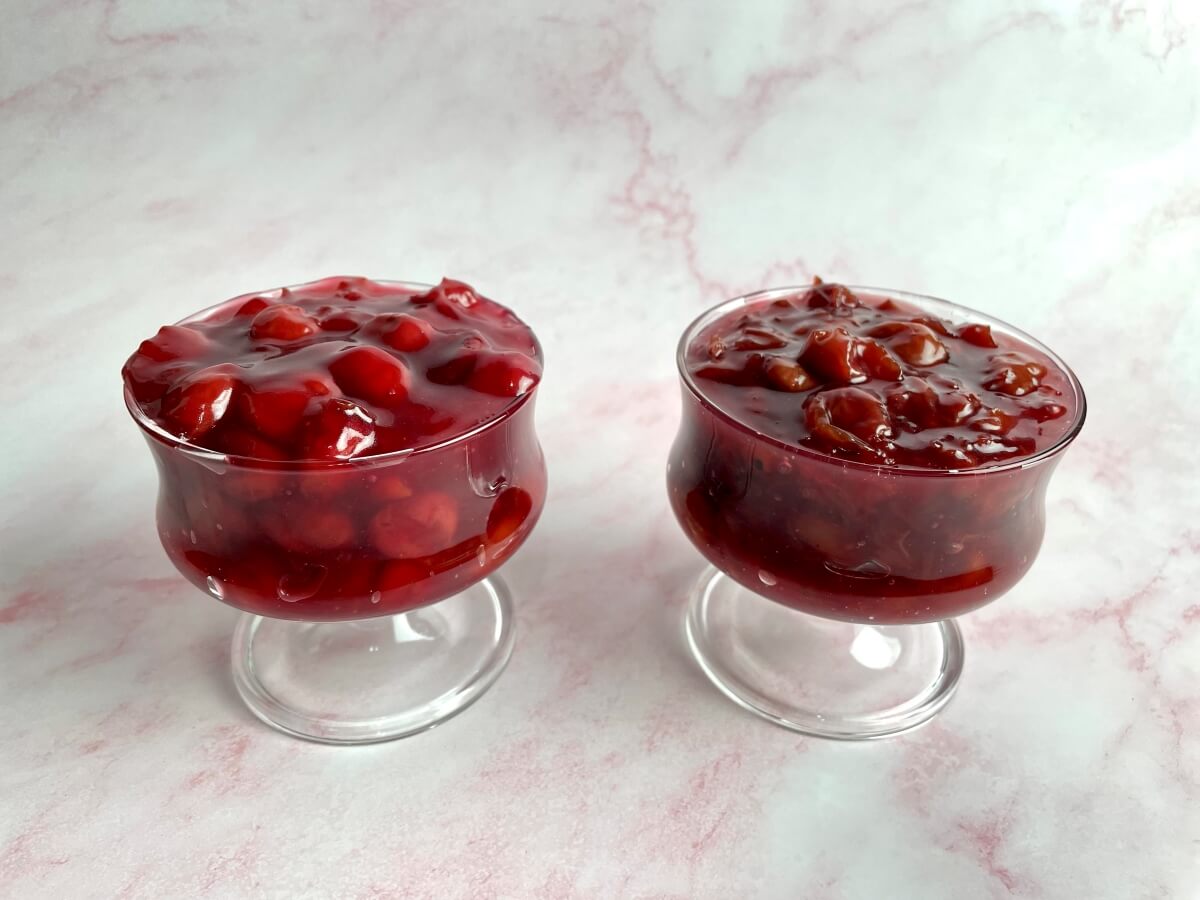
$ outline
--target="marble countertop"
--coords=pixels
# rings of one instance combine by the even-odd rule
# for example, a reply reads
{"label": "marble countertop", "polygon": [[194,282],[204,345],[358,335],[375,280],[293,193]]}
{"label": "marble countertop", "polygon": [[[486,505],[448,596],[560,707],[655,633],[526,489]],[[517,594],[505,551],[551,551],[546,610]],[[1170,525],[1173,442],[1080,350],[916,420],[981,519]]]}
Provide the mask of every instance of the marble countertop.
{"label": "marble countertop", "polygon": [[[0,342],[7,362],[0,483],[0,897],[809,898],[1185,898],[1200,892],[1200,492],[1195,466],[1200,333],[1200,11],[1185,2],[896,3],[577,2],[546,13],[535,3],[135,3],[15,0],[0,31]],[[154,536],[152,462],[121,404],[118,371],[126,354],[160,324],[237,293],[330,274],[362,274],[426,281],[456,275],[517,308],[541,335],[549,362],[537,416],[553,482],[543,522],[504,574],[517,595],[518,637],[511,665],[486,698],[440,729],[391,744],[344,750],[294,741],[257,723],[236,699],[227,670],[234,611],[200,595],[174,572]],[[956,701],[929,727],[891,741],[852,746],[804,738],[754,719],[718,695],[686,658],[678,628],[684,595],[702,563],[667,510],[662,471],[678,415],[672,348],[697,311],[744,290],[803,282],[813,275],[942,295],[1009,320],[1044,339],[1073,365],[1090,394],[1089,423],[1051,482],[1047,540],[1032,573],[1002,601],[964,619],[968,665]]]}

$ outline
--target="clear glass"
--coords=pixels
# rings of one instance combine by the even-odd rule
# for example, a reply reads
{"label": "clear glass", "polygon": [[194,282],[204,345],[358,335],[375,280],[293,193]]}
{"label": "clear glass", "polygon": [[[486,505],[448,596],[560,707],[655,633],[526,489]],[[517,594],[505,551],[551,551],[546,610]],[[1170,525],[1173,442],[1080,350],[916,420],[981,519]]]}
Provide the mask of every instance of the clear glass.
{"label": "clear glass", "polygon": [[899,733],[924,723],[946,705],[956,689],[963,662],[962,637],[952,618],[992,601],[1016,584],[1032,565],[1044,537],[1046,488],[1061,455],[1082,427],[1087,407],[1079,381],[1056,355],[1028,335],[991,317],[941,300],[878,288],[850,287],[856,293],[892,297],[953,323],[984,323],[1033,347],[1065,372],[1075,396],[1068,399],[1075,416],[1064,438],[1031,456],[994,466],[961,470],[888,467],[834,458],[766,436],[710,402],[688,373],[685,350],[703,329],[739,306],[801,294],[806,288],[775,289],[737,298],[705,312],[684,331],[677,357],[683,394],[681,424],[668,462],[667,483],[671,505],[686,535],[714,567],[703,575],[691,595],[685,626],[690,651],[709,678],[731,699],[770,720],[803,733],[839,739],[872,739]]}
{"label": "clear glass", "polygon": [[[528,538],[544,506],[547,470],[534,427],[535,388],[471,431],[433,445],[411,450],[334,462],[298,461],[277,462],[230,456],[185,442],[162,430],[143,414],[127,389],[126,405],[147,440],[160,476],[156,523],[162,545],[179,572],[206,594],[244,611],[233,640],[233,675],[239,694],[257,718],[291,735],[328,743],[365,743],[397,738],[431,728],[464,709],[488,688],[506,665],[513,643],[513,613],[509,592],[495,572]],[[384,554],[366,537],[373,517],[386,507],[394,532],[393,555]],[[244,300],[241,296],[183,321],[199,319]]]}

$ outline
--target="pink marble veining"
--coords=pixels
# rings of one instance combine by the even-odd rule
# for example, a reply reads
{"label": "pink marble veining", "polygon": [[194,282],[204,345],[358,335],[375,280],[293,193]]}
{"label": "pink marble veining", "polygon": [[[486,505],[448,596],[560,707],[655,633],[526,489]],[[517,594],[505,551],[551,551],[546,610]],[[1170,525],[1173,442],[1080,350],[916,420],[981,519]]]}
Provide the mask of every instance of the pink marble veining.
{"label": "pink marble veining", "polygon": [[[1200,414],[1200,12],[1183,0],[737,4],[675,0],[592,0],[565,6],[423,1],[283,4],[14,0],[0,27],[0,347],[8,364],[0,487],[0,897],[700,898],[1188,898],[1200,896],[1200,493],[1195,460]],[[204,598],[173,572],[153,534],[153,467],[122,407],[117,370],[133,345],[158,325],[236,293],[339,272],[427,280],[455,274],[521,311],[544,342],[548,365],[538,415],[552,483],[543,523],[505,573],[518,596],[518,643],[510,668],[483,701],[442,728],[393,744],[345,751],[295,742],[262,727],[240,706],[225,671],[234,612]],[[688,662],[678,631],[683,598],[701,563],[667,512],[662,470],[678,412],[673,353],[680,329],[702,308],[743,290],[804,281],[813,275],[937,294],[996,314],[1042,337],[1074,366],[1090,395],[1089,424],[1051,483],[1047,540],[1034,570],[1009,596],[964,620],[969,660],[958,698],[935,724],[892,742],[852,747],[801,738],[748,717],[717,694]]]}

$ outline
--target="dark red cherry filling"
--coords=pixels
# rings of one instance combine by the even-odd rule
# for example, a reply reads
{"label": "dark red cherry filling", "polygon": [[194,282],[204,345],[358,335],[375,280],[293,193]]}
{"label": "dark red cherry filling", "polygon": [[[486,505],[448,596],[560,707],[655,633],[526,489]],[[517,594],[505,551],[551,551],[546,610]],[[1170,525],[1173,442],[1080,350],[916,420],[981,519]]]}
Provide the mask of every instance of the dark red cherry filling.
{"label": "dark red cherry filling", "polygon": [[701,393],[719,409],[759,431],[784,442],[834,456],[891,466],[964,469],[1028,456],[1058,440],[1071,425],[1068,377],[1038,350],[1009,335],[995,334],[987,324],[955,324],[892,299],[853,293],[843,286],[818,283],[810,290],[791,297],[753,303],[733,311],[703,330],[686,350],[686,365]]}

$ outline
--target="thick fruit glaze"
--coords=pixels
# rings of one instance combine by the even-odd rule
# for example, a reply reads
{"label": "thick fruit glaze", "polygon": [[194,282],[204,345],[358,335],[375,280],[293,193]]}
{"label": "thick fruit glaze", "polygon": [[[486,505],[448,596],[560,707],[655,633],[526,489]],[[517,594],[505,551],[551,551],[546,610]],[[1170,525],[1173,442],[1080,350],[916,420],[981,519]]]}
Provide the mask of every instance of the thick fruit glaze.
{"label": "thick fruit glaze", "polygon": [[181,324],[162,327],[156,336],[143,342],[124,367],[125,381],[143,412],[168,432],[191,443],[233,455],[296,460],[337,460],[415,448],[467,430],[489,419],[532,388],[540,377],[539,351],[531,331],[510,310],[478,295],[465,284],[448,280],[426,292],[360,279],[328,279],[307,285],[237,298]]}
{"label": "thick fruit glaze", "polygon": [[1020,465],[1020,461],[1065,443],[1081,423],[1082,395],[1065,367],[1000,324],[971,321],[969,312],[938,301],[878,297],[818,281],[811,290],[752,297],[694,329],[681,349],[684,398],[682,427],[673,448],[667,480],[673,507],[689,536],[714,564],[750,589],[804,611],[845,620],[889,623],[931,621],[961,613],[990,601],[1017,582],[1034,560],[1044,529],[1044,491],[1058,454]]}
{"label": "thick fruit glaze", "polygon": [[396,613],[445,598],[487,575],[525,540],[545,503],[545,467],[533,428],[533,391],[541,376],[540,350],[531,331],[512,312],[455,281],[427,290],[358,278],[331,279],[238,298],[161,330],[137,349],[124,368],[127,402],[145,431],[160,471],[159,532],[171,560],[194,583],[238,608],[280,618],[335,620]]}
{"label": "thick fruit glaze", "polygon": [[1067,404],[1072,394],[1067,376],[1041,352],[984,324],[957,325],[894,299],[857,295],[840,285],[819,284],[805,294],[744,307],[711,324],[686,350],[687,368],[702,391],[716,406],[758,431],[785,442],[842,458],[883,465],[944,469],[973,468],[1026,456],[1060,439],[1071,423]]}

